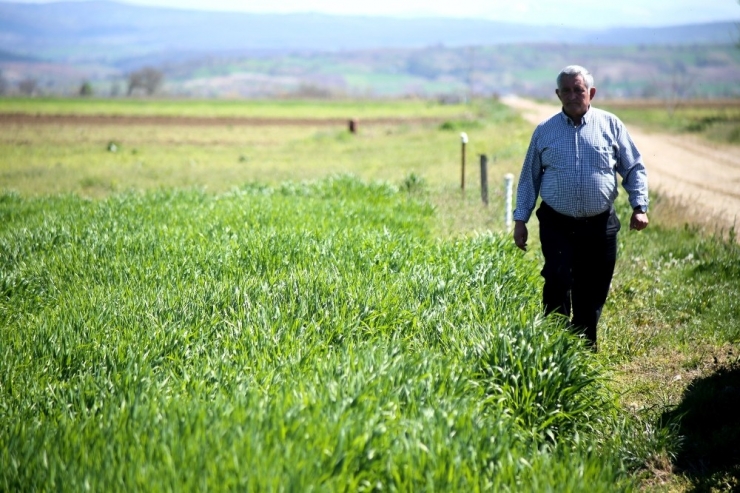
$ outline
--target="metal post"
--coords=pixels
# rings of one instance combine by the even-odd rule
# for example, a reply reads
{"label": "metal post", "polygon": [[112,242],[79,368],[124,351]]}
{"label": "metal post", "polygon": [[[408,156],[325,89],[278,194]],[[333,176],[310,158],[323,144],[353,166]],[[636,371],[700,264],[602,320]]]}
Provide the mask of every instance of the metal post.
{"label": "metal post", "polygon": [[512,200],[513,196],[513,182],[514,176],[510,172],[504,176],[506,194],[505,209],[505,222],[506,230],[510,232],[513,222]]}
{"label": "metal post", "polygon": [[483,202],[487,207],[488,203],[488,184],[487,171],[488,159],[486,155],[482,154],[480,157],[481,186],[481,197]]}

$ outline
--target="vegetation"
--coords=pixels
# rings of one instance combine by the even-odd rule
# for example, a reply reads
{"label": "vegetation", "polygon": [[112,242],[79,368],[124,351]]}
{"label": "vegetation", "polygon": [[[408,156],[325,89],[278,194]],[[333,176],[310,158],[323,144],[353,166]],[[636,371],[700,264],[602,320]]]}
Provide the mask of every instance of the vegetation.
{"label": "vegetation", "polygon": [[93,96],[94,92],[92,85],[89,82],[85,81],[80,87],[79,91],[79,95],[85,97]]}
{"label": "vegetation", "polygon": [[605,337],[602,356],[614,371],[616,388],[620,389],[622,403],[647,422],[662,427],[681,442],[650,458],[642,475],[644,486],[653,491],[734,491],[740,488],[740,457],[737,446],[740,427],[736,418],[740,369],[740,249],[734,229],[709,236],[699,233],[699,228],[687,225],[679,227],[660,224],[664,216],[672,216],[680,205],[659,198],[652,211],[650,227],[639,234],[623,234],[616,274],[599,333]]}
{"label": "vegetation", "polygon": [[693,133],[711,140],[735,144],[740,144],[740,102],[735,99],[725,101],[688,101],[678,102],[674,105],[658,102],[619,102],[609,101],[604,103],[604,108],[618,113],[620,117],[627,122],[637,124],[650,129],[668,131],[679,133]]}
{"label": "vegetation", "polygon": [[433,101],[415,100],[393,100],[375,101],[335,100],[318,102],[310,100],[229,100],[145,99],[108,99],[102,98],[83,101],[60,97],[39,98],[7,98],[0,101],[0,114],[20,113],[34,115],[95,115],[118,116],[149,116],[263,118],[283,118],[316,120],[338,118],[342,119],[357,118],[468,118],[482,115],[471,112],[470,106],[461,103],[453,104],[439,104]]}
{"label": "vegetation", "polygon": [[128,84],[127,95],[130,96],[137,90],[143,90],[146,94],[150,96],[157,92],[163,83],[164,75],[161,71],[153,67],[146,67],[128,74]]}
{"label": "vegetation", "polygon": [[186,191],[119,195],[98,203],[72,197],[26,200],[12,194],[3,196],[3,341],[4,345],[2,463],[4,489],[178,489],[240,487],[256,490],[277,488],[378,489],[517,489],[517,484],[548,484],[567,479],[574,487],[610,491],[628,479],[619,474],[634,446],[624,436],[640,435],[626,423],[586,353],[557,326],[538,317],[535,274],[505,238],[488,235],[439,243],[429,233],[430,207],[386,185],[367,186],[345,177],[310,185],[286,184],[276,189],[251,186],[218,196]]}
{"label": "vegetation", "polygon": [[[595,73],[601,96],[612,98],[655,98],[667,100],[698,98],[737,97],[740,93],[735,82],[740,76],[740,54],[733,44],[715,45],[681,45],[599,46],[598,45],[551,43],[506,44],[454,47],[437,46],[415,49],[387,49],[287,54],[268,58],[216,56],[189,60],[167,65],[169,88],[173,93],[206,96],[237,94],[250,97],[300,94],[300,82],[308,81],[335,96],[386,96],[413,95],[425,97],[448,94],[465,96],[513,93],[540,97],[553,95],[555,73],[575,60]],[[270,79],[271,84],[256,83]]]}
{"label": "vegetation", "polygon": [[[442,123],[404,122],[402,105],[389,110],[399,121],[361,127],[359,133],[313,125],[284,127],[65,125],[61,127],[5,123],[0,142],[0,358],[0,490],[233,489],[588,491],[731,489],[740,486],[736,392],[740,365],[740,248],[731,231],[705,235],[697,228],[664,222],[678,206],[656,196],[648,229],[639,233],[623,231],[613,292],[604,311],[599,354],[589,352],[555,320],[539,314],[540,252],[519,253],[502,227],[504,197],[499,190],[485,209],[474,191],[476,166],[468,166],[468,192],[460,194],[460,130],[470,134],[469,156],[491,155],[490,183],[517,169],[531,130],[505,108],[491,101],[469,110],[471,116],[444,115]],[[152,103],[151,111],[187,111],[185,102]],[[75,101],[92,113],[99,100]],[[622,196],[619,217],[630,214]],[[328,110],[316,103],[314,115]]]}
{"label": "vegetation", "polygon": [[[396,183],[412,173],[422,176],[435,188],[459,177],[460,157],[459,131],[466,130],[470,136],[468,173],[471,184],[477,171],[473,165],[479,154],[496,154],[496,163],[491,170],[491,183],[501,183],[504,174],[515,170],[524,148],[521,137],[528,131],[509,110],[496,103],[482,104],[476,108],[416,102],[390,102],[383,104],[336,102],[329,103],[281,102],[270,105],[265,102],[215,103],[209,110],[207,102],[165,101],[151,103],[128,101],[91,100],[88,107],[83,100],[12,100],[15,105],[11,111],[24,110],[30,113],[73,113],[82,107],[87,114],[111,114],[128,115],[140,108],[149,115],[194,115],[198,113],[217,115],[283,117],[293,112],[302,122],[297,125],[235,125],[231,122],[207,124],[136,125],[122,121],[99,125],[71,123],[67,125],[22,124],[12,125],[0,135],[0,187],[12,188],[24,194],[60,193],[70,191],[96,197],[130,189],[205,186],[211,191],[225,191],[240,183],[253,182],[276,184],[286,180],[304,180],[340,173],[350,173],[367,180],[388,180]],[[343,119],[329,125],[313,119],[340,115],[359,115],[359,133],[351,136]],[[428,114],[441,122],[455,122],[455,131],[438,130],[444,123],[414,123],[414,119]],[[366,124],[365,118],[389,119],[387,123]]]}

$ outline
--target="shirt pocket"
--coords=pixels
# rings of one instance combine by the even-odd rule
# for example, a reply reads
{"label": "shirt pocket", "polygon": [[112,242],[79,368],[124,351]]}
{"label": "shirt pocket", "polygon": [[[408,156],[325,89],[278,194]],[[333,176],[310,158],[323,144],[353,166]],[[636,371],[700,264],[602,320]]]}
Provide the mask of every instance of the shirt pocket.
{"label": "shirt pocket", "polygon": [[614,171],[617,165],[616,152],[617,152],[614,146],[594,146],[588,154],[588,163],[594,168],[603,172],[608,171]]}

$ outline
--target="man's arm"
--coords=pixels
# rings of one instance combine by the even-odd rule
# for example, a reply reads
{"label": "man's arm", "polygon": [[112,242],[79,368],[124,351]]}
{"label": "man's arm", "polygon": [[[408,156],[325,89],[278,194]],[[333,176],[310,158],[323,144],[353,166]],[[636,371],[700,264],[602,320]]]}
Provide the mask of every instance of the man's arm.
{"label": "man's arm", "polygon": [[536,143],[539,126],[534,132],[529,145],[527,153],[524,160],[517,188],[516,208],[513,214],[513,218],[515,221],[514,231],[513,235],[516,246],[525,251],[527,247],[528,232],[526,224],[530,217],[534,209],[539,192],[541,183],[541,163],[539,151]]}
{"label": "man's arm", "polygon": [[516,203],[516,207],[513,214],[513,220],[527,222],[533,212],[539,192],[541,183],[541,163],[539,151],[537,147],[537,128],[532,137],[524,160],[517,187]]}
{"label": "man's arm", "polygon": [[[622,186],[628,194],[630,204],[633,208],[633,218],[637,215],[646,216],[635,221],[631,220],[630,229],[644,229],[647,225],[647,212],[649,201],[647,172],[640,154],[623,124],[618,138],[619,148],[619,156],[617,170],[622,177]],[[632,227],[634,225],[642,227]]]}

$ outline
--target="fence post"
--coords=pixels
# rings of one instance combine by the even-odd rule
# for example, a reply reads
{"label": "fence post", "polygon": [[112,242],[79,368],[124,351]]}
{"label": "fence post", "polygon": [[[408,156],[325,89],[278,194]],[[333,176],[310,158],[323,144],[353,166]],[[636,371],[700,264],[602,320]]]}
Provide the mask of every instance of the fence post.
{"label": "fence post", "polygon": [[465,176],[466,154],[466,146],[468,142],[468,135],[463,131],[460,135],[461,141],[461,190],[465,191]]}
{"label": "fence post", "polygon": [[513,222],[512,200],[513,194],[513,182],[514,176],[510,172],[504,176],[506,194],[505,207],[505,222],[506,230],[510,232]]}
{"label": "fence post", "polygon": [[489,201],[488,198],[488,182],[487,171],[488,159],[486,155],[482,154],[480,156],[481,189],[481,196],[483,203],[487,206]]}

